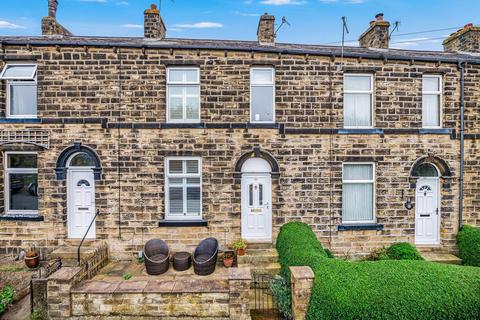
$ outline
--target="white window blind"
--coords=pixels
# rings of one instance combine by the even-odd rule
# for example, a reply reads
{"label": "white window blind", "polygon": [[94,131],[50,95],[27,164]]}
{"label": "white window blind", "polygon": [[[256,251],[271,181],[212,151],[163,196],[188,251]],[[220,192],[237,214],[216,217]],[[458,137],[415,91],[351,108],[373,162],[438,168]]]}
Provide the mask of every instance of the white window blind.
{"label": "white window blind", "polygon": [[425,128],[437,128],[441,127],[441,115],[442,93],[442,77],[437,75],[424,75],[422,83],[422,126]]}
{"label": "white window blind", "polygon": [[7,118],[33,118],[37,117],[37,83],[36,78],[37,66],[33,64],[7,64],[2,71],[0,75],[0,79],[7,80]]}
{"label": "white window blind", "polygon": [[263,122],[267,123],[275,121],[275,72],[273,68],[251,68],[251,86],[250,91],[251,95],[250,104],[250,122]]}
{"label": "white window blind", "polygon": [[201,158],[187,158],[181,157],[179,158],[168,158],[166,161],[166,219],[190,219],[201,218],[201,209],[202,204],[201,197]]}
{"label": "white window blind", "polygon": [[367,128],[372,127],[372,107],[373,85],[373,75],[346,74],[344,77],[344,127],[349,128]]}
{"label": "white window blind", "polygon": [[343,169],[342,200],[342,222],[347,223],[361,223],[374,222],[374,164],[344,164]]}
{"label": "white window blind", "polygon": [[200,122],[200,87],[199,68],[191,68],[180,67],[176,68],[167,68],[167,114],[168,122],[187,123],[196,122]]}

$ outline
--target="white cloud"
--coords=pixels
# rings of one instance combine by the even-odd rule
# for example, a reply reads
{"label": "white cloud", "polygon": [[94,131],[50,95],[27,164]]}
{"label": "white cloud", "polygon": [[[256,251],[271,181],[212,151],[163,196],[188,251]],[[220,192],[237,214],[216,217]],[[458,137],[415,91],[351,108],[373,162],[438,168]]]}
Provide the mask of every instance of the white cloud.
{"label": "white cloud", "polygon": [[250,17],[259,17],[260,15],[261,14],[253,13],[247,13],[238,11],[234,11],[234,14],[241,16]]}
{"label": "white cloud", "polygon": [[143,26],[138,24],[123,24],[122,27],[129,28],[143,28]]}
{"label": "white cloud", "polygon": [[130,4],[126,1],[119,1],[114,4],[118,5],[128,5]]}
{"label": "white cloud", "polygon": [[0,29],[21,29],[25,28],[25,27],[9,22],[8,21],[0,20]]}
{"label": "white cloud", "polygon": [[80,0],[78,1],[85,2],[92,2],[101,3],[105,3],[108,1],[106,0]]}
{"label": "white cloud", "polygon": [[307,3],[307,1],[299,0],[263,0],[259,2],[262,4],[279,6],[284,5],[299,5]]}
{"label": "white cloud", "polygon": [[196,29],[215,28],[222,28],[223,26],[223,24],[222,23],[212,22],[196,22],[198,23],[184,24],[176,24],[172,27],[179,29],[177,28],[183,29],[181,28],[190,29]]}

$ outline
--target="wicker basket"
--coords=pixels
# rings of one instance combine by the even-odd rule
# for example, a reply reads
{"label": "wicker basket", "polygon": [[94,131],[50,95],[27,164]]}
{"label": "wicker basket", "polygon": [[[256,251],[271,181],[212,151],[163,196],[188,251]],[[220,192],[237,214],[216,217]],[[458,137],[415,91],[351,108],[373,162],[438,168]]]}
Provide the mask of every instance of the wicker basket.
{"label": "wicker basket", "polygon": [[176,271],[184,271],[189,269],[191,265],[191,254],[187,252],[178,252],[173,255],[173,266]]}
{"label": "wicker basket", "polygon": [[214,238],[208,238],[203,240],[195,250],[193,257],[194,272],[198,275],[208,275],[214,273],[217,262],[218,250],[218,241]]}
{"label": "wicker basket", "polygon": [[144,259],[147,273],[150,275],[159,275],[164,273],[168,270],[169,266],[169,249],[167,244],[163,240],[157,239],[153,239],[148,241],[145,245],[144,250]]}

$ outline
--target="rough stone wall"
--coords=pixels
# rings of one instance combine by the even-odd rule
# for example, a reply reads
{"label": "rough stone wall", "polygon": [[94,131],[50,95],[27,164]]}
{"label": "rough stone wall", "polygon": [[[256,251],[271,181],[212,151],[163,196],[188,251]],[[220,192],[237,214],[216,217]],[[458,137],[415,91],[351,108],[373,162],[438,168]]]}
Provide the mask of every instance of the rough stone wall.
{"label": "rough stone wall", "polygon": [[269,45],[273,45],[275,42],[275,17],[271,15],[265,14],[261,16],[258,27],[257,31],[257,35],[258,41],[260,44]]}
{"label": "rough stone wall", "polygon": [[144,16],[144,38],[150,38],[161,39],[165,38],[166,32],[166,28],[163,22],[159,12],[155,6],[150,9],[145,11]]}
{"label": "rough stone wall", "polygon": [[445,51],[450,52],[471,52],[480,53],[480,27],[467,27],[462,30],[456,35],[454,34],[443,43]]}
{"label": "rough stone wall", "polygon": [[[31,241],[50,250],[65,241],[67,233],[66,183],[54,179],[55,162],[62,151],[76,142],[88,145],[99,154],[103,166],[102,180],[96,182],[96,206],[102,213],[97,222],[97,239],[108,239],[113,258],[131,258],[133,252],[140,250],[147,239],[157,237],[167,240],[174,251],[192,247],[205,237],[216,236],[222,246],[240,236],[240,181],[233,177],[235,163],[242,154],[257,146],[273,155],[280,165],[280,178],[273,180],[273,217],[274,237],[283,223],[296,219],[311,224],[322,242],[336,251],[347,255],[368,252],[372,249],[396,241],[414,241],[414,210],[407,211],[404,206],[407,196],[414,197],[408,178],[412,163],[431,152],[445,160],[453,172],[453,179],[445,182],[451,187],[442,187],[441,241],[448,250],[453,249],[458,216],[459,141],[454,134],[418,134],[421,123],[421,79],[423,73],[442,73],[444,77],[443,123],[445,128],[459,129],[459,74],[455,65],[431,63],[345,59],[345,72],[374,72],[374,127],[386,130],[381,134],[330,134],[330,128],[343,128],[343,74],[337,68],[341,61],[325,57],[261,54],[210,51],[118,49],[33,47],[32,52],[23,47],[6,47],[6,54],[39,55],[38,66],[39,93],[38,108],[42,124],[1,124],[6,129],[42,128],[51,130],[51,148],[39,152],[39,212],[45,221],[1,221],[0,248],[17,248]],[[201,72],[201,118],[205,124],[246,124],[249,120],[249,69],[252,64],[274,65],[276,70],[276,119],[285,129],[209,128],[159,128],[166,118],[165,65],[199,64]],[[209,223],[208,227],[157,227],[164,214],[164,159],[172,155],[197,155],[203,157],[203,216]],[[378,231],[337,231],[341,218],[341,166],[343,161],[371,161],[376,163],[376,217],[385,229]],[[466,194],[465,219],[478,225],[477,200],[478,161],[475,151],[470,151],[469,181],[472,192]],[[478,67],[469,67],[467,86],[468,130],[477,130],[478,91]],[[122,129],[114,127],[120,121]],[[468,145],[475,147],[473,139]]]}
{"label": "rough stone wall", "polygon": [[361,47],[373,48],[377,48],[388,49],[389,45],[389,26],[390,26],[389,22],[383,21],[385,22],[373,22],[369,29],[360,36],[359,41]]}

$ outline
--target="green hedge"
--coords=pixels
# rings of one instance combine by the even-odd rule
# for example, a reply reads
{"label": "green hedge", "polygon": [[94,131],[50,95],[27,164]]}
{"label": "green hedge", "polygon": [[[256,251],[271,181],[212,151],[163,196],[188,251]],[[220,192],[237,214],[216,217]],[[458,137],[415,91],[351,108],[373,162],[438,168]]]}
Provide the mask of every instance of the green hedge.
{"label": "green hedge", "polygon": [[458,234],[457,242],[458,244],[460,256],[462,259],[465,265],[480,266],[480,228],[476,228],[471,226],[465,225]]}
{"label": "green hedge", "polygon": [[465,319],[477,319],[480,314],[480,268],[437,264],[424,261],[398,260],[370,261],[354,262],[327,258],[324,250],[309,226],[303,223],[293,222],[283,226],[277,239],[277,247],[284,276],[289,277],[288,266],[297,266],[306,265],[311,267],[315,274],[314,286],[306,319]]}

